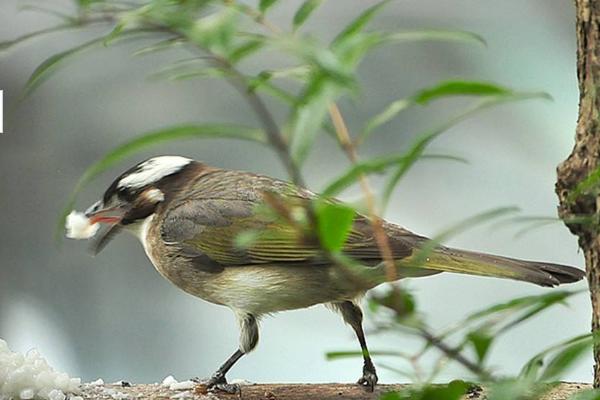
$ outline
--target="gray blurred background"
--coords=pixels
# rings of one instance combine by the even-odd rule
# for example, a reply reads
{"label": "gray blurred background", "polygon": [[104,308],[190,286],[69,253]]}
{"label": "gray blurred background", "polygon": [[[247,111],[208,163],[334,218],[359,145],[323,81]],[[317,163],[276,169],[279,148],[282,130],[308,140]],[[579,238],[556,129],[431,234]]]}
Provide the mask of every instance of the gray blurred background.
{"label": "gray blurred background", "polygon": [[[108,381],[121,379],[153,383],[172,373],[179,379],[209,375],[237,346],[237,327],[230,311],[184,294],[157,274],[134,238],[123,235],[96,258],[90,257],[83,242],[68,241],[57,247],[53,237],[56,221],[70,191],[85,168],[116,145],[139,133],[176,123],[222,121],[256,123],[247,106],[230,87],[219,81],[162,82],[144,79],[168,60],[168,55],[145,58],[129,56],[134,47],[125,45],[91,51],[71,61],[21,105],[17,100],[30,73],[47,57],[106,31],[98,28],[88,33],[72,31],[29,42],[0,57],[0,89],[5,89],[6,133],[0,137],[0,334],[15,351],[38,348],[55,367],[86,380],[102,377]],[[360,67],[364,91],[356,101],[341,103],[352,129],[389,102],[442,79],[463,78],[490,80],[518,89],[548,91],[554,98],[553,102],[539,100],[507,105],[488,111],[451,130],[433,144],[430,151],[466,157],[471,165],[439,161],[422,162],[409,174],[394,197],[386,217],[427,236],[478,212],[500,206],[519,205],[524,215],[554,216],[557,202],[554,192],[555,167],[571,150],[577,114],[574,15],[573,4],[562,0],[451,1],[408,0],[392,2],[374,23],[388,29],[431,28],[465,29],[482,35],[488,42],[487,48],[457,44],[424,43],[403,45],[376,52]],[[339,317],[319,306],[306,310],[285,313],[263,320],[259,348],[235,367],[230,377],[266,382],[354,381],[360,373],[360,359],[325,362],[325,351],[358,349],[355,338]],[[406,283],[416,292],[419,306],[435,327],[443,327],[472,311],[517,296],[541,293],[548,290],[517,282],[444,274]],[[502,338],[493,348],[492,363],[501,373],[516,373],[527,359],[550,344],[588,331],[590,309],[584,293],[571,301],[570,306],[553,309]],[[516,239],[517,226],[476,228],[453,239],[451,245],[511,256],[584,266],[575,240],[561,224],[553,224]],[[155,154],[182,154],[220,167],[248,170],[284,178],[284,170],[271,152],[253,144],[225,141],[185,141],[164,145],[133,158],[96,180],[80,197],[79,210],[96,200],[117,173],[142,159]],[[383,128],[363,150],[364,157],[403,149],[414,135],[464,104],[453,99],[405,114]],[[29,12],[18,12],[19,0],[3,0],[0,4],[0,42],[54,24],[53,18]],[[311,188],[317,190],[347,166],[347,162],[329,139],[322,139],[304,171]],[[326,3],[305,28],[330,37],[372,0],[346,0]],[[416,349],[416,342],[408,337],[370,335],[370,349]],[[273,20],[285,25],[300,2],[285,1],[275,9]],[[590,381],[592,374],[590,358],[568,374],[567,380]],[[381,368],[382,382],[404,380]],[[52,0],[37,3],[71,8],[67,0]],[[463,376],[456,367],[440,378]],[[274,104],[280,118],[285,110]],[[268,67],[268,58],[258,61]]]}

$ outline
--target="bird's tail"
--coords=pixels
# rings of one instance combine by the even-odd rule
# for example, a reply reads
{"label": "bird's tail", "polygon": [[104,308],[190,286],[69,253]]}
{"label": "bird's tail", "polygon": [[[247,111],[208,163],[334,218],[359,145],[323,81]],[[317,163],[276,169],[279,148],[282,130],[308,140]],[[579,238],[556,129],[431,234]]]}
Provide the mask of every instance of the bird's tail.
{"label": "bird's tail", "polygon": [[[573,267],[543,262],[521,260],[487,254],[444,247],[439,247],[426,257],[423,267],[432,273],[441,272],[450,272],[510,279],[529,282],[542,286],[554,286],[565,283],[571,283],[581,280],[585,275],[584,271]],[[410,257],[399,262],[400,271],[403,266],[410,267]]]}

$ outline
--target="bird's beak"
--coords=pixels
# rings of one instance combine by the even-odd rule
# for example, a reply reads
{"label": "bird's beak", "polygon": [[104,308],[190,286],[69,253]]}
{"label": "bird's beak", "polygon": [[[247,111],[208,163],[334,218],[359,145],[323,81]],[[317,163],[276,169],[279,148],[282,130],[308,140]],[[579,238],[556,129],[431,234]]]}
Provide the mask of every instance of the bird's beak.
{"label": "bird's beak", "polygon": [[109,224],[109,228],[100,233],[92,243],[90,250],[95,255],[99,253],[110,241],[117,234],[122,230],[122,226],[120,223],[127,211],[125,204],[118,204],[113,206],[107,207],[104,206],[102,201],[98,201],[86,210],[85,214],[90,220],[90,224],[101,223]]}
{"label": "bird's beak", "polygon": [[126,211],[123,203],[112,206],[106,208],[103,204],[101,200],[95,203],[85,211],[85,216],[89,218],[91,224],[100,223],[104,223],[112,225],[117,224],[121,221]]}

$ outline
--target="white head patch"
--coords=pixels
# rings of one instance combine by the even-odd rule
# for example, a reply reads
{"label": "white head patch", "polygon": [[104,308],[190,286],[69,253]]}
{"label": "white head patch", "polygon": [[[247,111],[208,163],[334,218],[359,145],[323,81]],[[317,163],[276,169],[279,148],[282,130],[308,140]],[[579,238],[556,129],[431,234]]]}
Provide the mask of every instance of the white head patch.
{"label": "white head patch", "polygon": [[128,188],[139,188],[155,182],[166,176],[170,175],[177,172],[194,160],[179,156],[158,156],[150,159],[138,165],[137,170],[126,176],[121,179],[118,184],[119,188],[127,187]]}

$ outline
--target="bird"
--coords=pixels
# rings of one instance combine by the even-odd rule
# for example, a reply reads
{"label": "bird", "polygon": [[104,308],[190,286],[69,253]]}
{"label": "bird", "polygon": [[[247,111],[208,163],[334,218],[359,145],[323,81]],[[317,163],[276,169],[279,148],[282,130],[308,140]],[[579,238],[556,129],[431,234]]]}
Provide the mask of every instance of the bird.
{"label": "bird", "polygon": [[[340,313],[343,319],[355,332],[363,353],[363,372],[357,383],[371,392],[378,381],[377,373],[369,353],[362,325],[363,315],[359,301],[367,291],[390,280],[376,240],[370,218],[358,212],[354,213],[352,224],[341,251],[344,256],[359,263],[364,275],[359,279],[327,254],[310,224],[314,201],[338,203],[337,199],[325,199],[309,190],[285,181],[253,173],[217,168],[189,158],[175,155],[161,155],[144,160],[118,176],[106,190],[101,198],[84,212],[86,227],[104,224],[107,228],[97,236],[96,229],[87,230],[85,236],[96,235],[92,251],[99,252],[121,231],[128,231],[138,237],[148,258],[161,275],[183,291],[212,303],[230,308],[236,316],[240,331],[238,348],[205,383],[209,389],[234,392],[240,388],[227,382],[226,374],[239,359],[254,349],[259,341],[259,320],[266,315],[323,304]],[[429,240],[385,219],[382,224],[396,268],[395,278],[423,277],[446,272],[511,279],[549,287],[578,281],[584,277],[584,271],[573,267],[543,262],[521,260],[438,245],[418,263],[414,260]],[[239,239],[245,235],[246,243]]]}

